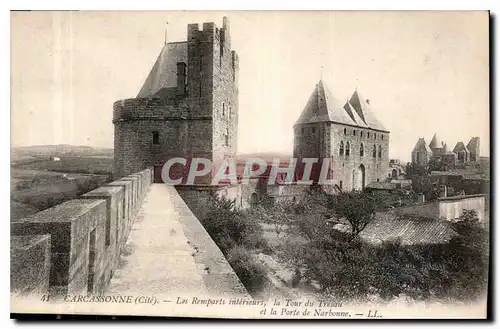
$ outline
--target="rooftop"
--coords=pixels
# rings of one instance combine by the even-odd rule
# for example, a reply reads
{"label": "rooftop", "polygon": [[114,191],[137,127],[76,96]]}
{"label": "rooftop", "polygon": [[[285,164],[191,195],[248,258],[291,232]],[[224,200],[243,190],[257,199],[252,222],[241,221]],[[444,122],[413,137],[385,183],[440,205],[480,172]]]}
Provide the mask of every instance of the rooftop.
{"label": "rooftop", "polygon": [[320,80],[316,85],[314,90],[301,114],[295,124],[302,124],[324,122],[330,122],[383,131],[389,132],[376,118],[368,102],[356,90],[347,102],[341,102],[333,96],[323,80]]}

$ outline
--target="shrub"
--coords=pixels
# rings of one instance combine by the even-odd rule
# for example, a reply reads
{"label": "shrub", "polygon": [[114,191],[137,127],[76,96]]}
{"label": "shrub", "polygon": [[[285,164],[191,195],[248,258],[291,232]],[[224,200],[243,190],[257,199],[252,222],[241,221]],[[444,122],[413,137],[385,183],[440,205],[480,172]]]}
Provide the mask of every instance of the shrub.
{"label": "shrub", "polygon": [[269,282],[267,276],[267,269],[262,264],[257,262],[252,254],[243,246],[235,246],[229,253],[227,257],[228,261],[239,278],[249,293],[253,295],[262,291],[265,289]]}
{"label": "shrub", "polygon": [[235,209],[234,201],[223,198],[212,197],[210,201],[207,205],[208,208],[201,221],[206,230],[225,255],[236,245],[242,245],[251,248],[264,248],[266,243],[263,236],[263,231],[256,219],[252,216],[248,216],[245,212],[239,211]]}
{"label": "shrub", "polygon": [[290,243],[286,239],[283,255],[292,264],[305,266],[304,277],[309,281],[313,280],[319,284],[324,294],[341,300],[362,300],[374,295],[386,300],[405,295],[417,300],[427,300],[433,298],[444,300],[473,300],[482,296],[486,291],[488,280],[488,255],[489,245],[487,233],[470,213],[464,213],[464,219],[453,225],[459,235],[447,243],[432,245],[403,245],[398,241],[390,241],[376,245],[365,242],[355,235],[338,231],[326,224],[315,223],[314,217],[308,216],[300,220],[297,226],[297,232],[305,238],[304,244],[299,245],[294,241]]}

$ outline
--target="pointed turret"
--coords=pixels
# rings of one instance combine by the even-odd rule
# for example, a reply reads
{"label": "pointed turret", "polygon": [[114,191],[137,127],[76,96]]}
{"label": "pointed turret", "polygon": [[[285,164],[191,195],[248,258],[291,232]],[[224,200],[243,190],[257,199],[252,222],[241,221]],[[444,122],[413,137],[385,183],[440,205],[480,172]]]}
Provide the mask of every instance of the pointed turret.
{"label": "pointed turret", "polygon": [[429,145],[429,147],[433,150],[437,149],[441,149],[443,146],[443,144],[438,137],[436,133],[435,133]]}

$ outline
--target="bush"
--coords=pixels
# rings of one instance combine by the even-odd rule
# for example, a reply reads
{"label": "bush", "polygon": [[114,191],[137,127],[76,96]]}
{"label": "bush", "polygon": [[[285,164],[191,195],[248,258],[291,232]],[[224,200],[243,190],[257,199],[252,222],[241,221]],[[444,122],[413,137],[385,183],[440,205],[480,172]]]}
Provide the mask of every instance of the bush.
{"label": "bush", "polygon": [[318,282],[325,295],[341,300],[363,300],[374,295],[387,301],[403,294],[417,300],[427,300],[433,298],[444,300],[473,300],[482,296],[486,291],[488,278],[488,251],[489,245],[486,232],[473,217],[470,213],[464,213],[464,219],[454,224],[458,235],[448,243],[433,245],[402,245],[397,240],[376,245],[365,242],[353,234],[339,232],[326,224],[316,225],[312,216],[302,219],[297,226],[298,233],[302,234],[306,241],[302,246],[291,242],[284,249],[284,256],[292,264],[305,266],[304,276],[307,280]]}
{"label": "bush", "polygon": [[263,231],[260,225],[254,218],[241,211],[235,209],[234,201],[229,200],[222,198],[212,197],[210,201],[207,205],[208,208],[201,221],[206,230],[225,255],[236,245],[242,245],[250,249],[259,248],[266,248],[266,242],[263,236]]}
{"label": "bush", "polygon": [[250,294],[254,295],[264,290],[268,284],[267,269],[261,264],[256,261],[251,253],[247,249],[242,246],[235,246],[229,253],[227,257],[228,261],[246,289]]}

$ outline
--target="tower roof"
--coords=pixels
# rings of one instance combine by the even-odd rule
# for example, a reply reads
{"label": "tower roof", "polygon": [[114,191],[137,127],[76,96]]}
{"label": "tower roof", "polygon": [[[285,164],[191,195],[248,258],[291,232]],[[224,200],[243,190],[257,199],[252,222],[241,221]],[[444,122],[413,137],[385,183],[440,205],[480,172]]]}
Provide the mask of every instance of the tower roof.
{"label": "tower roof", "polygon": [[441,152],[443,155],[454,154],[454,153],[450,151],[446,143],[445,143],[442,148]]}
{"label": "tower roof", "polygon": [[317,84],[299,118],[295,124],[299,124],[321,122],[333,122],[350,125],[357,125],[355,121],[350,116],[343,107],[341,102],[334,98],[324,82],[321,79]]}
{"label": "tower roof", "polygon": [[431,149],[442,148],[443,144],[439,139],[436,133],[435,133],[429,145],[429,146]]}
{"label": "tower roof", "polygon": [[468,153],[469,153],[469,151],[466,147],[462,141],[459,142],[458,141],[453,150],[454,153],[462,152],[460,151],[464,151]]}
{"label": "tower roof", "polygon": [[469,141],[467,145],[467,149],[471,150],[475,150],[478,146],[480,140],[479,137],[472,137],[470,141]]}
{"label": "tower roof", "polygon": [[431,153],[432,151],[428,145],[427,144],[424,138],[419,138],[419,139],[414,147],[412,152],[415,152],[424,149],[426,152]]}
{"label": "tower roof", "polygon": [[360,94],[358,90],[355,90],[349,101],[349,102],[355,110],[359,116],[369,128],[385,131],[388,131],[381,122],[376,118],[368,101],[364,99],[364,97]]}
{"label": "tower roof", "polygon": [[177,83],[177,62],[183,62],[187,64],[187,42],[172,42],[164,45],[157,59],[137,96],[139,98],[151,97],[164,88],[176,87]]}
{"label": "tower roof", "polygon": [[387,131],[379,121],[375,117],[369,108],[368,103],[355,92],[355,97],[359,110],[350,100],[343,104],[336,98],[331,93],[324,81],[320,80],[317,84],[299,118],[295,124],[299,124],[321,122],[332,122],[365,128],[370,128],[378,130]]}

